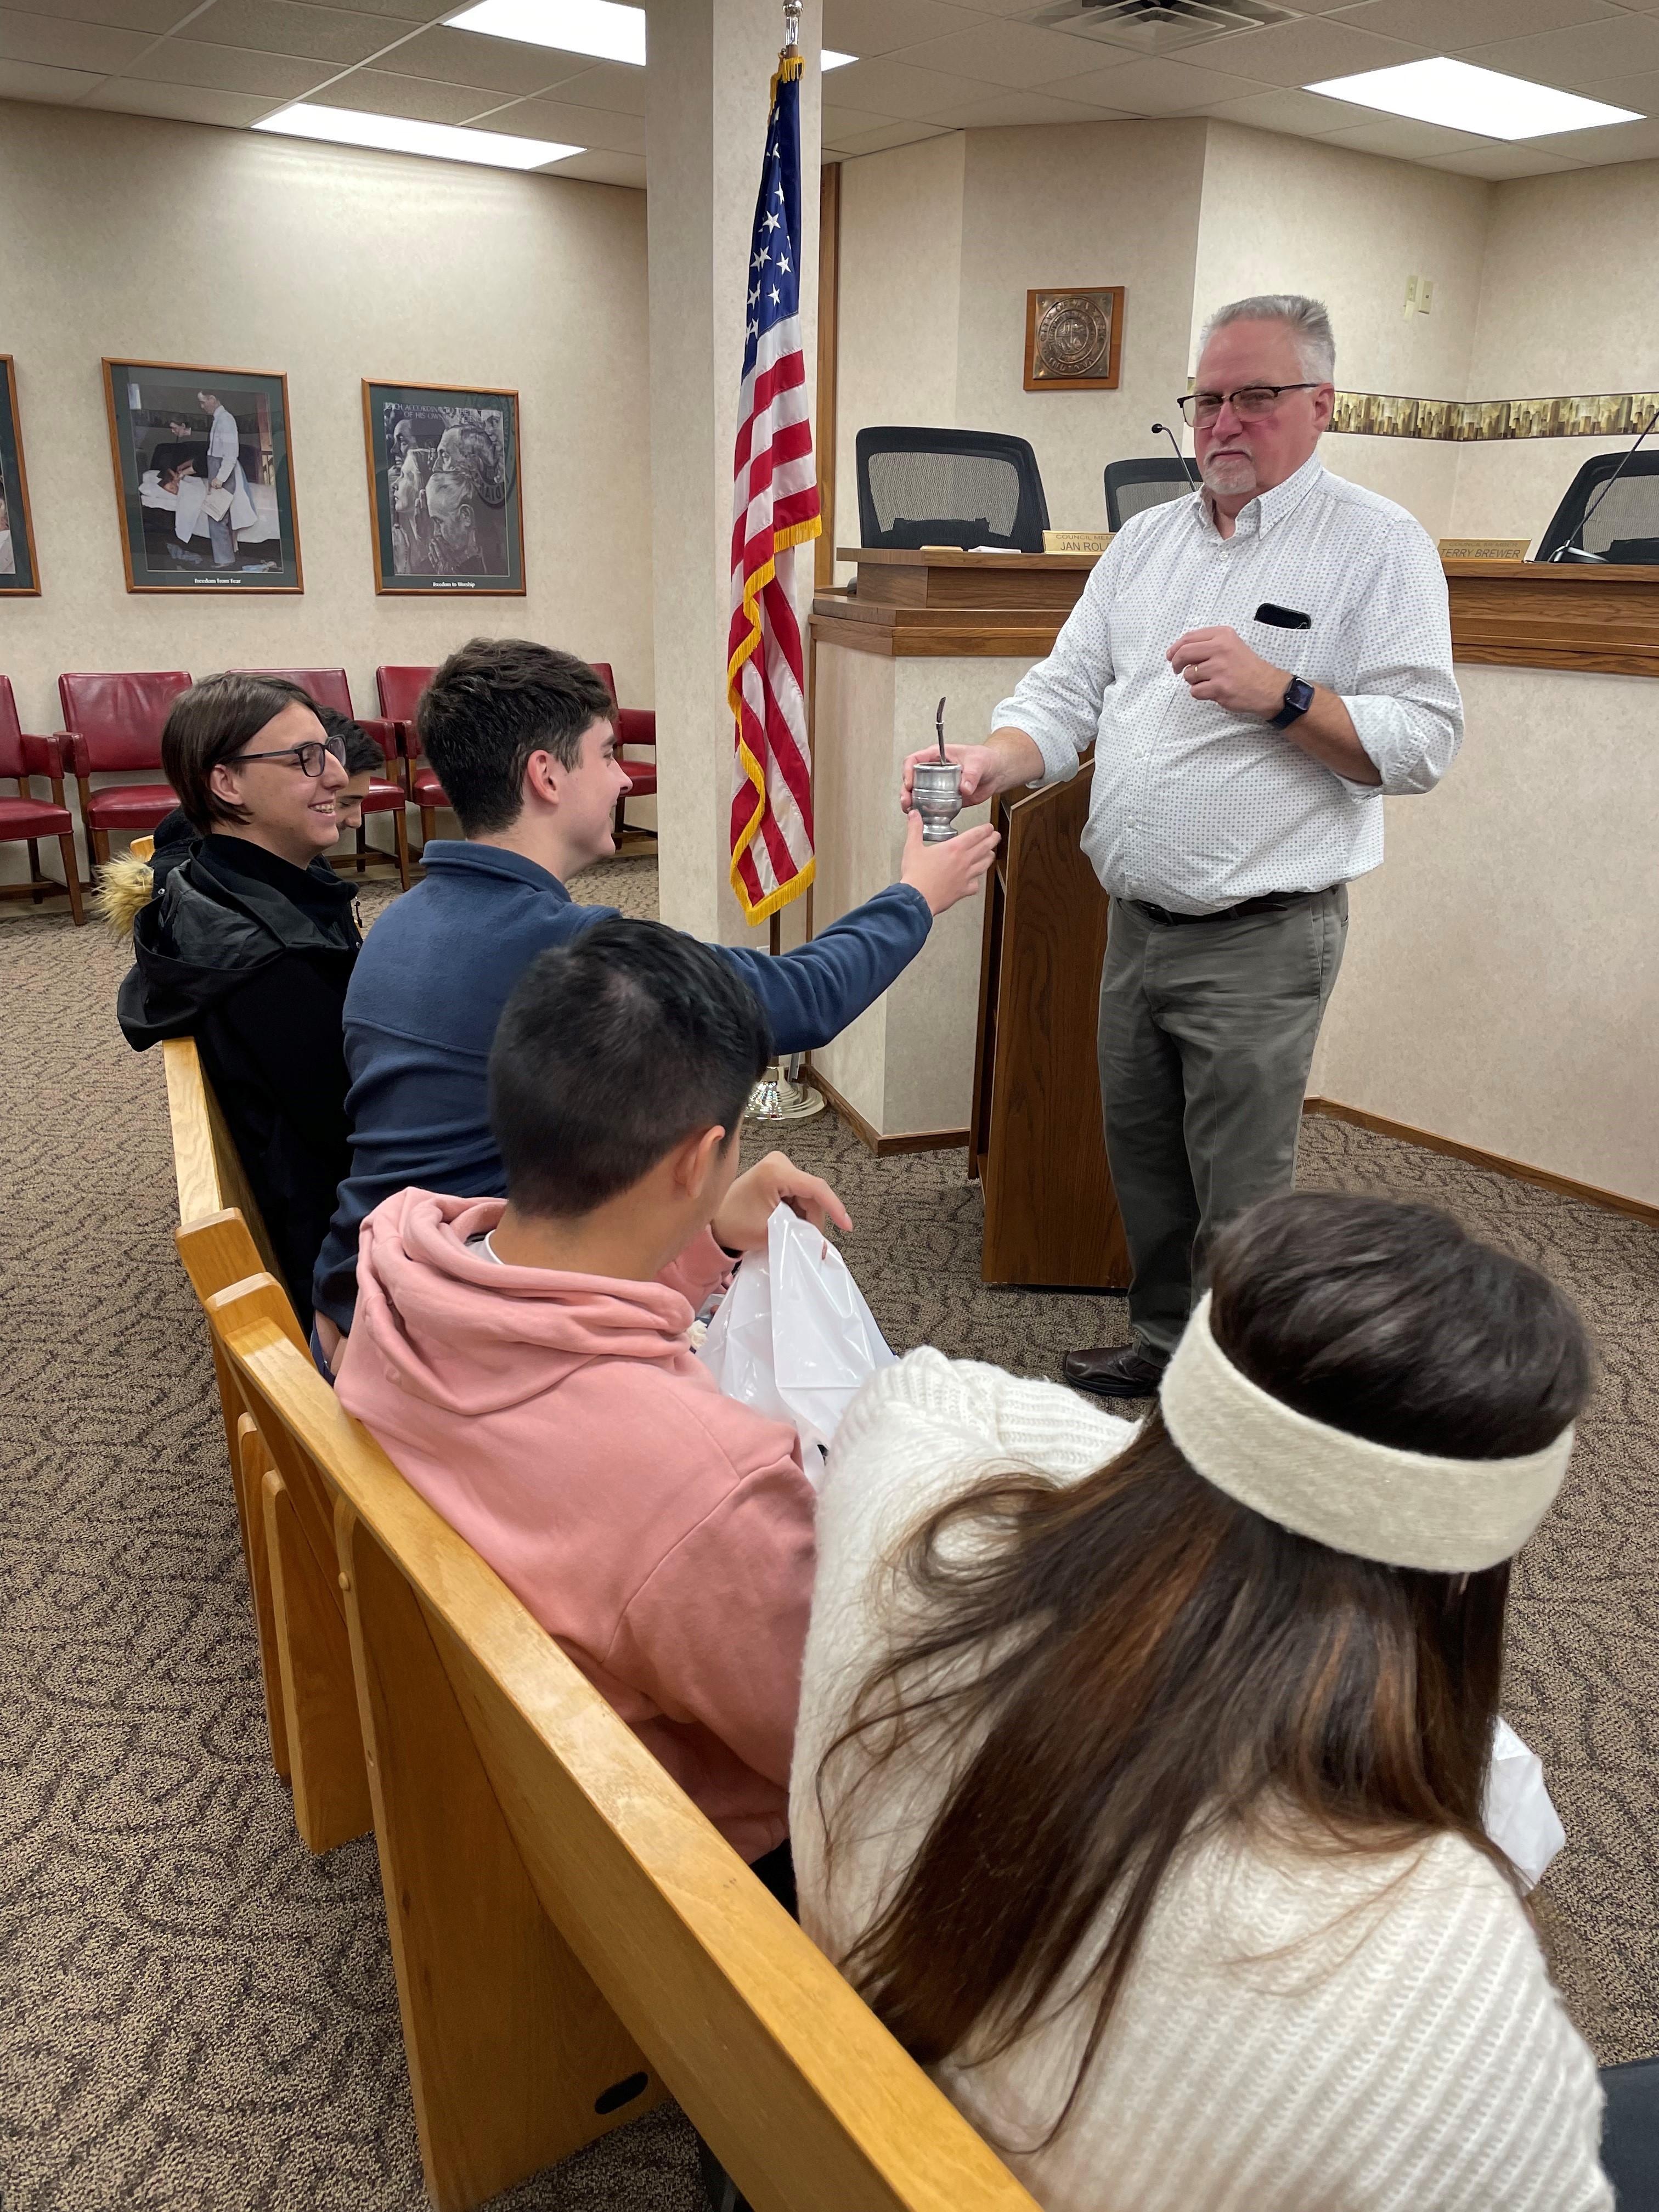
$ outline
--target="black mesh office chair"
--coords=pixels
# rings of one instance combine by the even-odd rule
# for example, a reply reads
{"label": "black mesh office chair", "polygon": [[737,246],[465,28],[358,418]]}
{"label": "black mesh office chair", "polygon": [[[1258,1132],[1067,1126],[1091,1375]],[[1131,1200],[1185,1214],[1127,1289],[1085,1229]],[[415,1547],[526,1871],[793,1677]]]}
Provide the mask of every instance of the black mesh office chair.
{"label": "black mesh office chair", "polygon": [[1152,507],[1182,496],[1200,482],[1196,462],[1188,458],[1181,467],[1172,457],[1133,459],[1108,464],[1103,473],[1109,528],[1115,533],[1130,516]]}
{"label": "black mesh office chair", "polygon": [[1041,552],[1049,516],[1034,452],[1028,441],[1009,434],[957,429],[882,426],[859,430],[855,446],[861,545],[868,548],[915,548],[927,544]]}
{"label": "black mesh office chair", "polygon": [[1644,451],[1595,456],[1580,468],[1541,538],[1535,559],[1548,562],[1564,547],[1583,550],[1615,564],[1659,564],[1659,452]]}

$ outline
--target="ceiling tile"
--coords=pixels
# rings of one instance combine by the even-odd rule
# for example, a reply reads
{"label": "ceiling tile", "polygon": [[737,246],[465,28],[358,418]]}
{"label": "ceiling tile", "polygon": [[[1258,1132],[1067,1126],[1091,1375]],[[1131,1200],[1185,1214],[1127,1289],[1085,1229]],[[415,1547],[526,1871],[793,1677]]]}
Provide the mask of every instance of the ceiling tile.
{"label": "ceiling tile", "polygon": [[88,107],[241,129],[272,112],[274,103],[269,98],[217,91],[203,88],[144,82],[127,78],[106,80],[81,104]]}
{"label": "ceiling tile", "polygon": [[295,0],[215,0],[215,3],[182,25],[173,36],[182,40],[304,58],[341,66],[362,62],[417,26],[382,16],[332,6],[295,4]]}
{"label": "ceiling tile", "polygon": [[1624,15],[1609,21],[1522,38],[1507,38],[1471,48],[1464,58],[1479,65],[1547,83],[1574,88],[1588,82],[1659,70],[1659,19]]}
{"label": "ceiling tile", "polygon": [[927,119],[957,128],[989,128],[1060,125],[1137,119],[1124,111],[1113,111],[1093,103],[1070,102],[1049,94],[1015,89],[992,94],[982,86],[977,100],[942,109]]}
{"label": "ceiling tile", "polygon": [[908,64],[981,79],[1005,88],[1027,88],[1063,77],[1076,69],[1076,41],[1027,24],[988,21],[949,36],[902,50],[902,59]]}
{"label": "ceiling tile", "polygon": [[561,102],[605,108],[613,112],[644,117],[646,111],[647,70],[622,63],[600,63],[568,78],[561,76],[557,82],[557,96]]}
{"label": "ceiling tile", "polygon": [[887,52],[972,27],[974,20],[961,9],[939,4],[939,0],[823,0],[822,40],[823,46],[866,57]]}
{"label": "ceiling tile", "polygon": [[1281,89],[1227,101],[1209,111],[1216,119],[1234,122],[1249,128],[1305,136],[1318,136],[1346,127],[1358,127],[1376,120],[1376,110],[1296,89]]}
{"label": "ceiling tile", "polygon": [[0,98],[57,104],[74,101],[99,84],[99,74],[25,63],[0,60]]}
{"label": "ceiling tile", "polygon": [[890,119],[872,112],[845,107],[826,102],[822,109],[822,127],[824,143],[842,143],[845,137],[881,128]]}
{"label": "ceiling tile", "polygon": [[1351,5],[1336,19],[1386,36],[1420,42],[1439,53],[1457,54],[1465,46],[1508,37],[1519,37],[1615,16],[1620,10],[1608,0],[1365,0],[1365,5]]}
{"label": "ceiling tile", "polygon": [[966,104],[986,97],[983,82],[881,58],[859,63],[833,72],[837,97],[854,106],[895,118],[921,118],[953,103]]}
{"label": "ceiling tile", "polygon": [[165,33],[188,11],[192,0],[30,0],[19,12],[36,14],[55,21],[88,22],[145,32],[153,36]]}
{"label": "ceiling tile", "polygon": [[[457,0],[349,0],[349,4],[358,11],[392,18],[398,21],[415,21],[430,23],[439,17],[457,12]],[[337,0],[321,0],[321,4],[337,5]]]}
{"label": "ceiling tile", "polygon": [[130,77],[142,81],[188,84],[234,92],[268,94],[271,99],[293,100],[302,97],[328,74],[325,65],[289,58],[225,47],[206,46],[170,39],[151,47],[125,72]]}
{"label": "ceiling tile", "polygon": [[644,118],[567,106],[552,100],[532,98],[508,104],[489,112],[474,115],[476,128],[611,151],[644,155],[648,140]]}
{"label": "ceiling tile", "polygon": [[645,190],[647,181],[647,165],[644,156],[623,153],[590,150],[534,173],[554,178],[572,177],[593,182]]}
{"label": "ceiling tile", "polygon": [[[1571,132],[1554,134],[1532,143],[1542,150],[1593,165],[1659,157],[1659,115],[1650,114],[1640,121]],[[1623,104],[1641,107],[1644,102],[1633,95]],[[1605,90],[1601,96],[1611,98],[1612,93]]]}
{"label": "ceiling tile", "polygon": [[1182,52],[1182,63],[1273,84],[1299,87],[1312,82],[1393,65],[1423,58],[1433,47],[1373,34],[1327,16],[1222,38]]}
{"label": "ceiling tile", "polygon": [[396,72],[508,94],[523,94],[544,90],[591,67],[592,58],[573,56],[560,51],[440,27],[429,29],[396,48],[395,64],[390,56],[386,62]]}
{"label": "ceiling tile", "polygon": [[0,59],[105,73],[122,69],[149,43],[146,33],[0,9]]}
{"label": "ceiling tile", "polygon": [[483,106],[495,104],[492,96],[472,87],[459,87],[372,69],[360,69],[312,92],[308,96],[314,104],[434,123],[458,125],[472,119]]}
{"label": "ceiling tile", "polygon": [[1461,174],[1501,181],[1525,176],[1559,173],[1584,166],[1541,150],[1539,147],[1517,143],[1495,143],[1485,148],[1431,159],[1425,165]]}
{"label": "ceiling tile", "polygon": [[860,134],[843,143],[842,149],[845,154],[854,156],[879,152],[950,134],[948,131],[927,124],[914,122],[892,122],[877,131]]}
{"label": "ceiling tile", "polygon": [[1132,114],[1161,115],[1211,108],[1221,102],[1249,97],[1266,89],[1260,82],[1188,67],[1174,59],[1130,59],[1121,67],[1100,68],[1046,86],[1055,95],[1098,102]]}
{"label": "ceiling tile", "polygon": [[1324,135],[1323,143],[1400,160],[1419,161],[1431,155],[1468,150],[1494,143],[1474,133],[1459,132],[1405,118],[1380,117],[1370,124]]}

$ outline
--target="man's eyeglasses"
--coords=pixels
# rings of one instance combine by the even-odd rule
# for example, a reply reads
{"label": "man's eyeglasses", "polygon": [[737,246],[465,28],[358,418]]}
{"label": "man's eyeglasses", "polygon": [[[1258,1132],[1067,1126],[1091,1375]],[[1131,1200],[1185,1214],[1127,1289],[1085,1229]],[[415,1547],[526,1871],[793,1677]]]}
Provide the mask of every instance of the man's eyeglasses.
{"label": "man's eyeglasses", "polygon": [[305,741],[293,747],[258,753],[244,753],[232,757],[226,765],[235,766],[247,762],[283,760],[296,762],[304,775],[313,778],[321,775],[325,754],[331,757],[342,765],[345,765],[345,749],[343,742],[334,738],[323,742]]}
{"label": "man's eyeglasses", "polygon": [[1229,404],[1243,420],[1261,419],[1273,412],[1282,394],[1291,390],[1318,389],[1322,380],[1281,386],[1255,385],[1224,394],[1212,392],[1193,392],[1181,397],[1176,403],[1188,425],[1207,426],[1216,422],[1224,404]]}

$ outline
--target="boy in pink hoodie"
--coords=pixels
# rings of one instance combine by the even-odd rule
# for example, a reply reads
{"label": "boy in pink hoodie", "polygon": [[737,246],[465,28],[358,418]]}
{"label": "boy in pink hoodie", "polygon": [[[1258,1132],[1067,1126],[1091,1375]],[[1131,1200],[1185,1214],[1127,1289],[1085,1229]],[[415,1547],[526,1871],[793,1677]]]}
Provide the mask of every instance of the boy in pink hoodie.
{"label": "boy in pink hoodie", "polygon": [[786,1835],[790,1760],[814,1567],[814,1501],[793,1431],[720,1395],[688,1346],[687,1329],[744,1250],[765,1245],[769,1216],[781,1200],[817,1224],[851,1224],[832,1190],[776,1152],[737,1176],[740,1115],[770,1050],[766,1018],[750,985],[716,951],[656,923],[615,919],[537,958],[505,1005],[489,1061],[490,1118],[506,1172],[507,1200],[403,1190],[362,1224],[357,1314],[337,1377],[337,1392],[411,1483],[493,1567],[740,1852],[793,1905]]}

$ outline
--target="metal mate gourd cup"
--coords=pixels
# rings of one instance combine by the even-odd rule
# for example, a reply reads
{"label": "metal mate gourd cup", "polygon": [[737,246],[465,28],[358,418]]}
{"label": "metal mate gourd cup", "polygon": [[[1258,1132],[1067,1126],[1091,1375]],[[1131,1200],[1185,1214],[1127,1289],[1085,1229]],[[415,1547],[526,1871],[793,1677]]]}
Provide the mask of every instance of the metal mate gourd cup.
{"label": "metal mate gourd cup", "polygon": [[941,696],[936,714],[936,734],[939,749],[939,760],[916,760],[913,770],[913,802],[922,818],[924,843],[944,842],[956,836],[955,820],[961,809],[960,766],[945,756],[943,727],[945,699]]}

